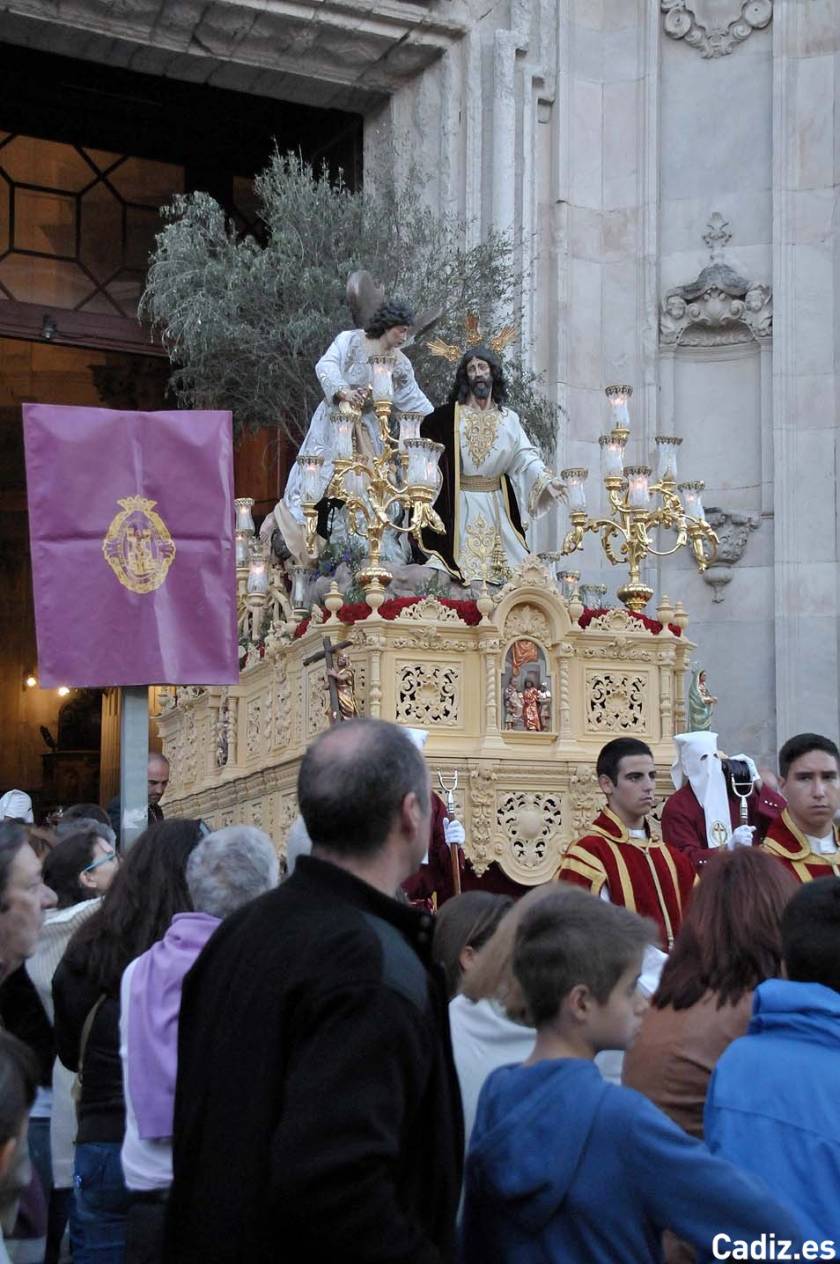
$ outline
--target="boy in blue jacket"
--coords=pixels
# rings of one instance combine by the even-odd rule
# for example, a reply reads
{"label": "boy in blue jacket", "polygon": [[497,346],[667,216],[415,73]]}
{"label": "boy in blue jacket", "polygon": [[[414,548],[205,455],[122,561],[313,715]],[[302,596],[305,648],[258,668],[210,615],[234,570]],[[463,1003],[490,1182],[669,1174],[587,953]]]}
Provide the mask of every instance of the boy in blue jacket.
{"label": "boy in blue jacket", "polygon": [[840,878],[824,877],[804,884],[789,902],[782,919],[782,951],[786,978],[765,980],[755,991],[752,1018],[747,1035],[733,1042],[724,1053],[713,1074],[705,1108],[704,1131],[709,1148],[770,1183],[803,1220],[808,1238],[821,1244],[820,1259],[840,1258]]}
{"label": "boy in blue jacket", "polygon": [[568,888],[546,896],[523,917],[515,942],[513,969],[538,1033],[533,1053],[523,1065],[500,1068],[489,1077],[481,1094],[467,1162],[462,1248],[465,1264],[520,1264],[547,1260],[560,1264],[661,1264],[661,1235],[667,1227],[697,1247],[700,1259],[710,1259],[716,1234],[747,1243],[774,1238],[798,1248],[802,1236],[794,1216],[776,1203],[765,1187],[707,1151],[637,1092],[604,1082],[593,1061],[599,1050],[626,1048],[638,1031],[645,1004],[637,990],[644,948],[658,939],[655,926],[624,907],[609,904],[577,889]]}

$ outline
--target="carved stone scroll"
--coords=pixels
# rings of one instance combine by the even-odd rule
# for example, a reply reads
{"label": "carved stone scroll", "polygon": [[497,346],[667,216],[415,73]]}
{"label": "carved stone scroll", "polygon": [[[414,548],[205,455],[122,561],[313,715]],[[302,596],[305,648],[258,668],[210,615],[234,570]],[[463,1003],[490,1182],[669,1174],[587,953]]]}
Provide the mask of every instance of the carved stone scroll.
{"label": "carved stone scroll", "polygon": [[756,30],[765,28],[773,18],[773,0],[744,0],[739,5],[738,0],[661,0],[661,10],[664,15],[664,28],[667,35],[698,50],[704,59],[717,58],[730,54]]}

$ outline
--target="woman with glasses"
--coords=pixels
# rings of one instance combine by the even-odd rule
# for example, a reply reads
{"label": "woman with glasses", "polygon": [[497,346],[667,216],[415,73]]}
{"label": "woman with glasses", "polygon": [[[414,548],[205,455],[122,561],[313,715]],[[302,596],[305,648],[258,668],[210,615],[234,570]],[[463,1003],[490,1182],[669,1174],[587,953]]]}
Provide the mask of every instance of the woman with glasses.
{"label": "woman with glasses", "polygon": [[[119,1156],[125,1130],[125,1109],[119,1045],[120,981],[125,966],[163,937],[175,914],[193,909],[185,877],[187,860],[202,834],[197,820],[169,820],[150,827],[139,837],[121,863],[99,907],[76,932],[54,977],[53,990],[57,1052],[64,1066],[81,1076],[74,1174],[75,1195],[70,1207],[70,1233],[74,1264],[123,1264],[128,1196]],[[92,858],[79,880],[89,882],[109,866],[104,852]]]}

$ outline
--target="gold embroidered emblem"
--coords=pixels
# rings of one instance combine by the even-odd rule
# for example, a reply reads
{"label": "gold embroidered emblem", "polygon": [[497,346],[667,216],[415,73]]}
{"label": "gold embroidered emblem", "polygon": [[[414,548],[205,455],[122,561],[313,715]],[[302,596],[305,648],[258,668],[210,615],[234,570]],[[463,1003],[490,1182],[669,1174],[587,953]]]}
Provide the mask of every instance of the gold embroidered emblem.
{"label": "gold embroidered emblem", "polygon": [[479,513],[466,527],[463,552],[458,561],[463,576],[466,582],[478,581],[502,583],[511,575],[499,532]]}
{"label": "gold embroidered emblem", "polygon": [[461,408],[461,415],[463,422],[463,435],[471,460],[476,467],[480,467],[488,457],[497,438],[501,415],[497,408],[489,408],[485,411],[469,408]]}
{"label": "gold embroidered emblem", "polygon": [[155,590],[163,584],[176,553],[176,547],[164,522],[158,513],[154,512],[155,501],[138,496],[132,496],[116,501],[122,510],[112,520],[102,544],[104,558],[121,584],[132,592],[147,593]]}

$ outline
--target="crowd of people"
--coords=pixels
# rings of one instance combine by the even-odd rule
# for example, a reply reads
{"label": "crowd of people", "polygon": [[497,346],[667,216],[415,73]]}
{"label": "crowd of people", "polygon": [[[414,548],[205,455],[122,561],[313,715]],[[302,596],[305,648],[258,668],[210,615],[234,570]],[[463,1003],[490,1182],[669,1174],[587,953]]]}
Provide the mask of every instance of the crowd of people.
{"label": "crowd of people", "polygon": [[97,1264],[266,1264],[276,1258],[433,1264],[555,1261],[559,1264],[689,1264],[711,1259],[840,1259],[840,775],[840,751],[826,736],[797,734],[779,752],[778,780],[743,757],[720,758],[714,733],[678,735],[673,794],[656,822],[656,763],[644,742],[622,737],[605,745],[596,763],[604,810],[565,852],[555,879],[518,898],[482,889],[453,894],[448,849],[464,838],[433,793],[419,735],[384,721],[355,718],[317,736],[303,758],[285,876],[271,838],[249,825],[212,830],[200,820],[164,819],[165,759],[151,759],[149,827],[123,855],[107,812],[90,803],[69,808],[53,831],[35,828],[27,795],[14,790],[0,800],[0,1221],[0,1259]]}

